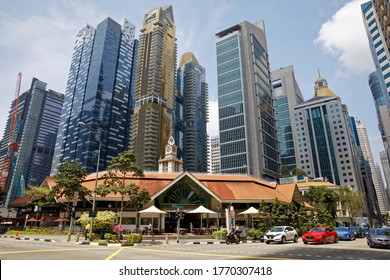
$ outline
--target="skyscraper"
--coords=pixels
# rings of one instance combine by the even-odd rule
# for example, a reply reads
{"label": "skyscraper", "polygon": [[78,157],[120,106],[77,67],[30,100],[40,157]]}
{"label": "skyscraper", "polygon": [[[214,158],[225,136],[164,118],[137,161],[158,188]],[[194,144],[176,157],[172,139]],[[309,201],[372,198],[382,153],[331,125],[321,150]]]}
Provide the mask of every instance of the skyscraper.
{"label": "skyscraper", "polygon": [[244,22],[233,26],[216,34],[218,89],[220,139],[221,173],[245,173],[257,177],[270,180],[277,180],[280,163],[278,143],[273,104],[268,55],[264,22],[262,21],[255,24]]}
{"label": "skyscraper", "polygon": [[293,66],[288,66],[271,72],[271,76],[273,91],[275,112],[275,116],[278,139],[280,147],[280,151],[281,165],[287,166],[291,170],[297,166],[296,162],[295,147],[291,123],[294,118],[294,107],[304,102],[304,99],[295,78]]}
{"label": "skyscraper", "polygon": [[[64,105],[57,137],[56,148],[51,173],[55,174],[59,165],[65,160],[79,162],[89,173],[96,170],[98,146],[101,142],[99,170],[105,169],[111,159],[129,148],[130,127],[131,119],[131,88],[132,80],[135,25],[124,19],[122,25],[108,17],[98,25],[96,29],[88,25],[82,28],[78,33],[75,45],[66,89]],[[81,121],[87,126],[79,126]]]}
{"label": "skyscraper", "polygon": [[209,168],[208,172],[212,174],[216,174],[220,173],[220,149],[219,136],[213,136],[210,138],[210,142],[209,149],[210,149],[209,156],[210,160],[209,161]]}
{"label": "skyscraper", "polygon": [[178,84],[178,93],[182,96],[183,110],[181,110],[183,115],[183,152],[184,170],[192,172],[207,172],[207,155],[208,151],[207,146],[207,132],[208,110],[208,85],[205,78],[205,68],[199,64],[193,53],[186,53],[182,55],[178,71],[178,76],[177,80]]}
{"label": "skyscraper", "polygon": [[363,121],[358,121],[357,124],[358,133],[361,146],[365,159],[369,162],[371,170],[374,186],[376,193],[377,199],[381,213],[387,213],[389,206],[387,202],[387,198],[383,188],[380,183],[377,170],[374,161],[368,136],[365,125]]}
{"label": "skyscraper", "polygon": [[378,120],[378,125],[387,156],[390,160],[390,74],[389,30],[390,24],[389,19],[389,1],[374,1],[367,2],[361,5],[363,15],[363,19],[369,43],[370,48],[376,71],[370,74],[369,79],[369,84],[374,100],[376,108]]}
{"label": "skyscraper", "polygon": [[319,76],[315,83],[315,94],[313,98],[296,106],[292,123],[292,129],[297,142],[296,153],[298,161],[296,165],[307,173],[309,177],[315,178],[322,177],[338,185],[348,186],[356,190],[363,191],[364,189],[360,168],[357,146],[353,137],[347,107],[343,104],[338,96],[328,88],[327,80]]}
{"label": "skyscraper", "polygon": [[[7,195],[5,203],[6,207],[12,201],[21,197],[25,194],[25,191],[29,185],[38,186],[43,181],[45,177],[50,175],[51,164],[53,157],[56,138],[63,103],[64,95],[52,90],[46,90],[47,84],[33,77],[30,89],[22,94],[19,99],[18,119],[15,131],[17,135],[15,135],[19,146],[15,160],[11,165],[11,169],[8,177],[6,189]],[[3,162],[9,141],[10,127],[15,100],[14,99],[5,130],[4,135],[0,149],[0,167]]]}
{"label": "skyscraper", "polygon": [[176,44],[175,27],[172,6],[165,6],[156,8],[147,13],[144,18],[143,26],[139,40],[137,63],[136,88],[135,98],[136,102],[135,106],[132,131],[132,146],[136,157],[137,165],[146,170],[158,170],[158,160],[164,156],[165,152],[165,146],[169,138],[173,133],[173,114],[175,106],[176,82]]}
{"label": "skyscraper", "polygon": [[390,186],[390,166],[389,162],[387,158],[386,152],[382,151],[381,153],[380,151],[380,159],[383,170],[384,175],[385,179],[385,183],[388,189]]}

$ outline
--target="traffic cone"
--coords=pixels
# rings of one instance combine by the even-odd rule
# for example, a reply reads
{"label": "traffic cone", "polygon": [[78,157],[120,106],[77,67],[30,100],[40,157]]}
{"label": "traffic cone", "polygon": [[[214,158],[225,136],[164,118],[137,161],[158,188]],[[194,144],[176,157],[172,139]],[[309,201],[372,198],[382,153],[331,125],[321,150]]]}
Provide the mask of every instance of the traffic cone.
{"label": "traffic cone", "polygon": [[18,236],[18,230],[16,230],[15,235],[17,238]]}

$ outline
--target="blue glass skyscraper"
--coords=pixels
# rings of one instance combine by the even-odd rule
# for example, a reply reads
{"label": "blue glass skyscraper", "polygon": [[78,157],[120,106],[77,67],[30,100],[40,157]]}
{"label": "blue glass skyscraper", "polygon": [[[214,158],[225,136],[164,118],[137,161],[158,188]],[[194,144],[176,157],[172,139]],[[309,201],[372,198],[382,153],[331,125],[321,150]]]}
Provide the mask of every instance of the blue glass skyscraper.
{"label": "blue glass skyscraper", "polygon": [[[63,103],[64,95],[51,90],[46,90],[46,83],[34,78],[31,84],[31,88],[20,96],[17,125],[15,131],[16,135],[16,139],[19,144],[18,152],[14,162],[11,165],[11,169],[8,177],[6,189],[7,195],[5,203],[6,206],[14,200],[23,196],[28,186],[32,185],[36,186],[41,184],[45,177],[50,175],[51,164],[53,157],[58,127]],[[2,142],[3,144],[0,149],[3,152],[9,142],[9,126],[12,116],[12,109],[8,121]],[[1,159],[5,158],[2,155]]]}
{"label": "blue glass skyscraper", "polygon": [[[184,169],[191,172],[207,172],[207,132],[208,110],[208,86],[205,80],[205,68],[199,64],[193,53],[185,53],[181,58],[177,80],[179,93],[182,97],[182,105],[185,110],[178,110],[182,112],[183,127],[183,151],[182,156],[184,164]],[[176,142],[179,143],[180,139],[176,139]]]}
{"label": "blue glass skyscraper", "polygon": [[[99,170],[103,170],[113,158],[129,147],[132,106],[131,88],[133,76],[134,55],[134,44],[135,26],[125,19],[121,25],[110,18],[107,18],[97,26],[96,30],[88,25],[81,29],[77,37],[70,69],[61,119],[51,173],[55,174],[58,168],[65,160],[78,162],[89,172],[96,171],[97,152],[100,140],[101,148]],[[88,126],[80,126],[79,122],[84,122]]]}

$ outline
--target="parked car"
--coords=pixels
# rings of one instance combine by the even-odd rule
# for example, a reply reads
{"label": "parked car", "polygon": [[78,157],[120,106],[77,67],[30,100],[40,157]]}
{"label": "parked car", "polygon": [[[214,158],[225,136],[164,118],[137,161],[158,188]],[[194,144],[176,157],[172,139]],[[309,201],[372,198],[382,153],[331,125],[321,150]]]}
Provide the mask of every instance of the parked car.
{"label": "parked car", "polygon": [[283,244],[287,242],[288,241],[292,241],[296,243],[298,242],[298,234],[296,230],[293,227],[289,226],[278,226],[271,229],[272,230],[266,232],[264,236],[264,241],[268,244],[272,243],[271,242],[275,243],[279,243]]}
{"label": "parked car", "polygon": [[338,238],[336,231],[332,230],[331,228],[323,227],[314,227],[309,231],[302,235],[302,240],[304,244],[306,244],[310,242],[317,243],[321,243],[325,244],[329,242],[337,243],[339,239]]}
{"label": "parked car", "polygon": [[336,227],[336,229],[335,230],[340,241],[341,240],[355,240],[356,238],[354,233],[350,228],[341,226],[342,227]]}
{"label": "parked car", "polygon": [[356,238],[364,238],[366,235],[362,228],[359,226],[351,226],[350,229],[354,234]]}
{"label": "parked car", "polygon": [[390,248],[390,228],[370,228],[366,237],[367,239],[367,243],[371,248],[376,247],[381,247]]}
{"label": "parked car", "polygon": [[365,234],[365,236],[367,235],[370,227],[370,225],[366,223],[361,223],[357,225],[362,228],[362,229]]}

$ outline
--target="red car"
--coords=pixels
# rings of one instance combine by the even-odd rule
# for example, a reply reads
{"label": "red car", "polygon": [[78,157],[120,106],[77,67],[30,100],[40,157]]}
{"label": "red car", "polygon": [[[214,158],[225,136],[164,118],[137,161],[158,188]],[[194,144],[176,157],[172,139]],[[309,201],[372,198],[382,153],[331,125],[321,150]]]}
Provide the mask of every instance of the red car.
{"label": "red car", "polygon": [[321,243],[325,244],[329,242],[337,243],[338,241],[338,237],[336,231],[326,227],[314,227],[314,228],[302,235],[302,240],[304,244],[306,244],[310,242],[315,243]]}

